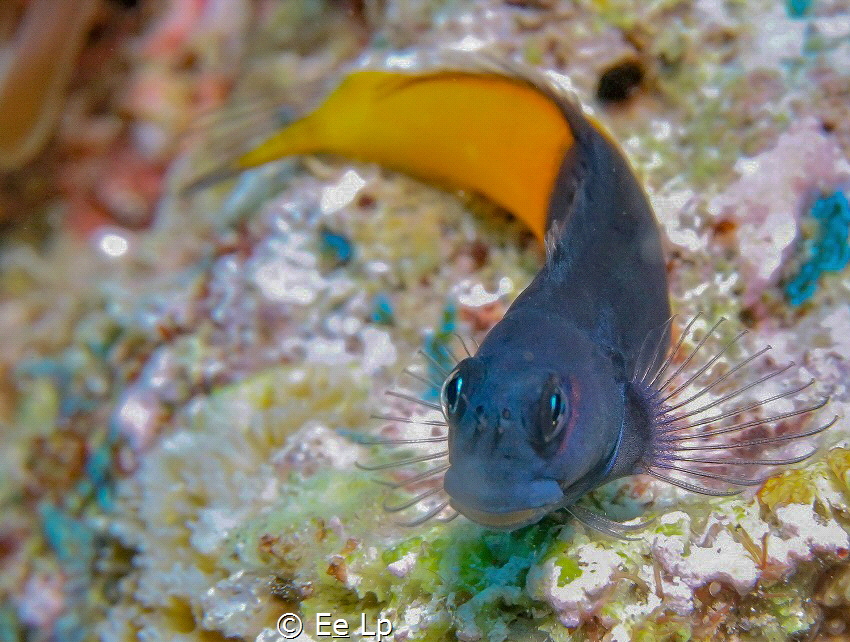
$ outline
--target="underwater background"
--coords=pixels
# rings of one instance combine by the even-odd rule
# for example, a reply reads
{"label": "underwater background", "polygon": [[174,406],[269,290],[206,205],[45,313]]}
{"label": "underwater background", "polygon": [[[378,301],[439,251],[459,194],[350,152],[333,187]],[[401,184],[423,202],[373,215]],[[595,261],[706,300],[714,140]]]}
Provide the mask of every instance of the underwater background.
{"label": "underwater background", "polygon": [[[850,640],[850,274],[850,2],[838,0],[171,0],[131,1],[9,0],[0,7],[0,499],[0,640],[317,640],[317,613],[348,621],[353,640],[389,621],[392,640]],[[200,189],[185,188],[316,105],[351,70],[363,67],[417,68],[436,62],[447,50],[483,51],[564,75],[581,104],[613,134],[645,186],[662,228],[674,311],[703,330],[726,316],[719,343],[748,328],[741,352],[772,346],[769,366],[787,363],[831,400],[818,419],[838,418],[813,458],[736,497],[705,498],[640,475],[599,489],[585,503],[617,519],[657,518],[632,541],[613,539],[557,516],[511,533],[491,532],[464,519],[404,528],[381,505],[403,503],[355,465],[386,457],[362,436],[430,435],[432,416],[407,399],[387,397],[421,350],[435,358],[460,347],[454,333],[479,341],[539,269],[544,255],[528,230],[479,196],[446,191],[380,167],[324,156],[284,159]],[[278,620],[287,612],[302,618],[305,632],[285,638]],[[370,417],[390,413],[422,421],[410,429]],[[434,400],[437,392],[407,380],[409,394]]]}

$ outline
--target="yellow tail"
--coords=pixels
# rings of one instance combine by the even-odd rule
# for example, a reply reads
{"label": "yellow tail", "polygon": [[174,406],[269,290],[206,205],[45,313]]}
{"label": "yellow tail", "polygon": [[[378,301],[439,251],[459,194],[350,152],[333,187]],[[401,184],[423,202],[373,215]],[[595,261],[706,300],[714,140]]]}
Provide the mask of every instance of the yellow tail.
{"label": "yellow tail", "polygon": [[492,74],[449,71],[410,73],[383,71],[360,71],[349,75],[318,109],[277,133],[236,161],[236,169],[244,169],[287,156],[320,152],[332,153],[367,162],[374,162],[442,186],[478,192],[517,215],[540,239],[544,238],[548,203],[563,159],[574,139],[558,105],[553,99],[524,81]]}

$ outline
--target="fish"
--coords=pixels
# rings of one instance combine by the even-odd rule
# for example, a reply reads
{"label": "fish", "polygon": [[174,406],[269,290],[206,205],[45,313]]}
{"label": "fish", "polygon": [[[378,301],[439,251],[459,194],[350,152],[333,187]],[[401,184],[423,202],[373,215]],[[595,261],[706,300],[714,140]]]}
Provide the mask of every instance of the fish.
{"label": "fish", "polygon": [[[827,404],[829,397],[799,401],[814,381],[771,389],[753,402],[745,398],[760,386],[771,386],[794,366],[771,367],[754,381],[736,382],[769,347],[729,365],[728,360],[746,331],[705,355],[719,338],[722,319],[700,334],[701,316],[694,316],[675,341],[661,231],[646,194],[618,144],[552,77],[513,63],[491,60],[474,68],[412,71],[363,70],[349,74],[317,109],[278,132],[238,159],[233,167],[242,170],[286,156],[324,152],[385,166],[448,188],[475,191],[501,205],[525,223],[545,247],[545,260],[538,274],[473,350],[468,349],[449,371],[431,358],[440,377],[438,405],[398,392],[391,394],[440,412],[441,418],[424,421],[446,433],[423,438],[375,439],[366,443],[390,447],[437,445],[438,451],[361,468],[373,471],[395,471],[400,479],[386,484],[397,490],[426,489],[400,504],[383,506],[388,512],[420,511],[407,525],[414,526],[435,518],[447,521],[461,515],[491,530],[514,530],[537,522],[547,515],[563,510],[595,530],[622,538],[646,525],[619,523],[578,503],[582,496],[614,480],[643,473],[691,492],[712,496],[730,495],[765,481],[759,471],[801,462],[816,452],[764,454],[828,429],[838,417],[810,429],[803,421]],[[405,417],[379,416],[389,420],[415,422]],[[779,402],[779,413],[764,410]],[[697,345],[688,353],[684,348],[686,341]],[[422,471],[423,461],[437,463]]]}

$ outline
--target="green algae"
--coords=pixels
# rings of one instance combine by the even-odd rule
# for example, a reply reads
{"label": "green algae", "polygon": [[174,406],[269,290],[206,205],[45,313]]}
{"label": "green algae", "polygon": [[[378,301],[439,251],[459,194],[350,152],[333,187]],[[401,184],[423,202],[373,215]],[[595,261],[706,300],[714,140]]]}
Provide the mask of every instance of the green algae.
{"label": "green algae", "polygon": [[667,536],[684,536],[686,533],[683,527],[683,523],[681,520],[677,522],[668,522],[662,523],[655,527],[655,532]]}
{"label": "green algae", "polygon": [[557,563],[560,569],[558,581],[559,586],[564,586],[568,583],[576,579],[582,575],[582,571],[577,561],[565,555],[557,558]]}
{"label": "green algae", "polygon": [[685,619],[674,615],[660,614],[656,619],[647,619],[633,629],[631,639],[635,642],[687,642],[693,638],[691,623]]}
{"label": "green algae", "polygon": [[499,585],[519,587],[524,586],[526,575],[530,566],[536,562],[542,552],[543,544],[554,535],[554,530],[561,527],[532,525],[510,533],[479,533],[477,528],[472,531],[473,537],[453,542],[451,548],[446,548],[442,565],[443,570],[457,570],[453,578],[449,580],[454,590],[460,592],[467,591],[472,592]]}
{"label": "green algae", "polygon": [[491,532],[472,524],[464,524],[441,533],[430,540],[416,537],[395,549],[399,559],[414,549],[418,555],[416,564],[408,575],[393,581],[391,605],[400,605],[417,595],[428,594],[433,604],[441,604],[451,617],[454,626],[462,630],[476,630],[489,639],[501,639],[512,622],[527,617],[540,603],[530,597],[525,588],[528,571],[545,558],[554,555],[553,545],[561,551],[563,546],[557,538],[563,527],[554,520],[546,520],[541,524],[527,527],[511,533]]}
{"label": "green algae", "polygon": [[[307,621],[313,621],[316,613],[333,612],[356,626],[361,612],[373,617],[390,613],[400,620],[416,623],[416,639],[438,640],[450,630],[476,630],[490,640],[503,640],[514,621],[528,619],[540,603],[530,598],[525,588],[529,568],[554,555],[567,560],[568,541],[557,539],[563,528],[554,519],[510,533],[490,532],[468,522],[449,529],[434,527],[411,537],[396,539],[390,535],[383,551],[375,539],[374,521],[381,508],[373,485],[358,474],[325,470],[294,485],[285,500],[267,513],[240,526],[228,539],[227,567],[283,577],[290,584],[309,588],[309,595],[299,601],[298,607]],[[407,556],[415,557],[410,569],[399,576],[387,569]],[[574,576],[578,564],[573,561],[574,568],[567,567],[567,576]],[[328,525],[335,516],[342,518],[335,528]]]}
{"label": "green algae", "polygon": [[546,639],[551,642],[574,642],[587,639],[581,632],[572,633],[569,629],[556,620],[546,620],[538,625],[537,628],[540,632],[548,637]]}
{"label": "green algae", "polygon": [[571,545],[569,541],[561,539],[551,545],[543,561],[547,561],[551,559],[559,569],[558,586],[562,587],[581,576],[583,572],[579,565],[578,561],[568,555]]}
{"label": "green algae", "polygon": [[[549,609],[530,594],[526,586],[529,571],[550,561],[558,568],[558,586],[563,586],[581,577],[583,570],[572,553],[576,544],[572,531],[553,518],[511,533],[491,532],[469,523],[460,523],[450,528],[435,527],[400,540],[388,533],[379,544],[370,520],[361,521],[361,515],[379,509],[373,488],[359,484],[347,473],[325,471],[301,482],[291,498],[232,537],[230,547],[240,560],[233,568],[252,568],[284,576],[294,585],[310,587],[310,595],[299,602],[300,612],[311,622],[317,612],[339,613],[354,626],[361,612],[373,617],[392,615],[398,621],[413,623],[416,639],[437,640],[452,631],[491,640],[513,639],[516,631],[528,626],[545,631]],[[387,568],[412,556],[412,563],[397,575]],[[616,602],[626,598],[631,592],[618,585]],[[341,519],[339,528],[328,528],[328,520],[338,514]],[[572,639],[564,628],[559,639]]]}
{"label": "green algae", "polygon": [[[314,544],[327,549],[326,554],[333,554],[347,543],[347,538],[340,538],[338,531],[328,528],[327,523],[334,516],[352,514],[356,508],[359,514],[346,521],[346,528],[354,532],[367,532],[372,527],[374,515],[380,515],[379,495],[373,482],[357,471],[335,471],[331,469],[323,469],[316,474],[285,487],[285,495],[282,500],[265,513],[240,525],[229,537],[227,547],[233,557],[248,568],[260,569],[279,564],[284,568],[297,568],[298,562],[309,557],[312,549],[301,549],[300,545]],[[280,539],[279,544],[269,540],[267,536]]]}
{"label": "green algae", "polygon": [[806,597],[796,593],[783,593],[766,599],[767,612],[775,618],[775,624],[784,636],[793,636],[802,634],[810,630],[816,621],[812,614],[806,610]]}

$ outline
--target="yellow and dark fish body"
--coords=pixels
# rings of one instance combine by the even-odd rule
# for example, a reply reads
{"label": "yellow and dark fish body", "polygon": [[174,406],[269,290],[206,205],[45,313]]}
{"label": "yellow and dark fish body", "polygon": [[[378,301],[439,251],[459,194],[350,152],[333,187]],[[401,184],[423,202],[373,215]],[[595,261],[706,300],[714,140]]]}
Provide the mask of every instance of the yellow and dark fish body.
{"label": "yellow and dark fish body", "polygon": [[[460,361],[442,385],[441,404],[448,428],[448,463],[411,478],[417,481],[442,474],[446,498],[416,524],[448,507],[490,528],[516,529],[562,507],[599,530],[618,536],[627,529],[574,504],[582,495],[613,479],[643,471],[692,491],[716,495],[731,494],[686,479],[708,479],[737,486],[757,484],[757,480],[702,471],[713,466],[773,465],[803,460],[748,460],[691,456],[718,446],[687,446],[688,440],[741,430],[752,424],[731,425],[712,432],[676,434],[683,422],[703,409],[669,403],[662,375],[673,357],[664,359],[670,344],[668,287],[658,225],[644,192],[616,144],[568,98],[541,75],[491,72],[441,71],[414,73],[363,71],[349,75],[317,110],[286,128],[237,161],[237,170],[293,154],[327,152],[387,166],[444,186],[479,192],[520,217],[546,245],[545,266],[486,336],[476,354]],[[773,444],[822,431],[824,427],[809,432],[733,443],[728,448]],[[784,416],[808,413],[825,402]],[[666,476],[668,470],[677,470],[678,479]]]}
{"label": "yellow and dark fish body", "polygon": [[666,272],[658,226],[647,198],[619,149],[571,102],[550,92],[570,130],[573,143],[565,152],[547,204],[547,259],[545,265],[483,341],[476,355],[461,361],[444,386],[444,404],[450,428],[449,449],[451,465],[443,481],[454,509],[492,528],[515,528],[536,521],[552,510],[572,506],[582,495],[617,477],[633,474],[652,444],[642,392],[632,390],[641,349],[651,332],[663,327],[670,316]]}

